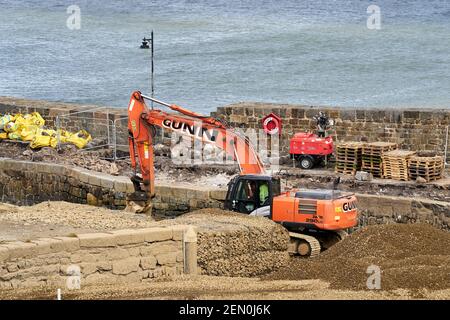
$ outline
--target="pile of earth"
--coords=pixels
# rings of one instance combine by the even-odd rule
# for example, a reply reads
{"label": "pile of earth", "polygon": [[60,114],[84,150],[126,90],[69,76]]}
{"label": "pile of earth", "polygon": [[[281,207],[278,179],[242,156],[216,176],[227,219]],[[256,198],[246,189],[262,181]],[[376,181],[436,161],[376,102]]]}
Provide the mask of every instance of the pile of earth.
{"label": "pile of earth", "polygon": [[289,265],[270,274],[265,278],[274,280],[283,279],[297,280],[304,279],[321,279],[330,283],[331,288],[339,289],[368,290],[367,282],[373,271],[368,274],[368,267],[373,265],[379,267],[381,271],[381,290],[408,289],[418,290],[422,289],[437,290],[450,288],[450,233],[435,228],[426,224],[390,224],[365,227],[355,232],[314,259],[292,259]]}
{"label": "pile of earth", "polygon": [[218,276],[255,276],[268,273],[287,265],[289,259],[287,248],[289,237],[286,229],[266,218],[250,216],[238,213],[226,211],[219,209],[202,209],[187,214],[172,220],[168,220],[157,222],[162,225],[175,224],[192,225],[196,227],[198,234],[198,264],[202,274]]}

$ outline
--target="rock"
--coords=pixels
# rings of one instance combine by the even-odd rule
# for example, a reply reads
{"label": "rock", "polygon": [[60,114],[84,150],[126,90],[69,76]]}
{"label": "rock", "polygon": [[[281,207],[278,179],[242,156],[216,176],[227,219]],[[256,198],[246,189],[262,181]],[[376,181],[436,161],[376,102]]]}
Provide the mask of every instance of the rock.
{"label": "rock", "polygon": [[25,150],[22,154],[24,156],[28,157],[33,155],[33,151],[28,149],[29,150]]}
{"label": "rock", "polygon": [[357,171],[355,175],[355,179],[359,181],[371,181],[373,178],[372,174],[364,171]]}
{"label": "rock", "polygon": [[419,183],[427,183],[427,180],[424,178],[419,176],[418,178],[417,176],[416,182]]}
{"label": "rock", "polygon": [[112,175],[119,175],[119,169],[115,163],[111,163],[110,167],[108,171],[109,171],[108,173]]}
{"label": "rock", "polygon": [[87,195],[87,202],[89,205],[96,206],[98,205],[98,200],[93,194],[89,193]]}

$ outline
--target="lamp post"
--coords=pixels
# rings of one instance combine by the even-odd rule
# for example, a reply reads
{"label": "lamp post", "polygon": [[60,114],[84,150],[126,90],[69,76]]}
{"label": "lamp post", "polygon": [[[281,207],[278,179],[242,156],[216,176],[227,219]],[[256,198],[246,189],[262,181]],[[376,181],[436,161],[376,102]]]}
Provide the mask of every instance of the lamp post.
{"label": "lamp post", "polygon": [[[144,37],[141,44],[140,49],[151,49],[151,97],[154,98],[154,33],[152,29],[151,33],[151,37],[149,38]],[[153,102],[152,100],[151,104],[152,110],[153,108]]]}

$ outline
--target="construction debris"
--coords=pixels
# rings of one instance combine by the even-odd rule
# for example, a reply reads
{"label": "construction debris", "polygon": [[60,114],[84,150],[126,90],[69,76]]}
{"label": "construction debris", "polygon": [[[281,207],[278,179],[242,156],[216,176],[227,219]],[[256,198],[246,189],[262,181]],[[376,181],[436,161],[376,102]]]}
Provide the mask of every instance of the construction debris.
{"label": "construction debris", "polygon": [[409,175],[408,171],[409,163],[410,158],[417,153],[413,151],[403,150],[395,150],[384,153],[382,157],[383,165],[383,177],[387,179],[391,179],[403,181],[409,181]]}
{"label": "construction debris", "polygon": [[6,140],[6,139],[18,141],[28,142],[32,149],[36,149],[46,147],[56,148],[57,145],[66,143],[75,145],[80,149],[84,148],[93,139],[87,131],[83,130],[73,133],[61,129],[55,130],[45,128],[45,121],[37,111],[32,113],[23,115],[21,114],[10,115],[8,114],[0,117],[0,140]]}

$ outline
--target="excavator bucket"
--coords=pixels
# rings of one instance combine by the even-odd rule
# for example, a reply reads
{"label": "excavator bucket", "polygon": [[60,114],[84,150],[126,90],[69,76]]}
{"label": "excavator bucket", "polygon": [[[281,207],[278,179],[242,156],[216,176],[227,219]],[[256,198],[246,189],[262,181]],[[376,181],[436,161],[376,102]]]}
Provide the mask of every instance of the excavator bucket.
{"label": "excavator bucket", "polygon": [[140,191],[136,191],[128,196],[126,202],[126,206],[125,210],[129,212],[136,213],[138,213],[150,215],[152,214],[152,201],[149,197],[147,193]]}

